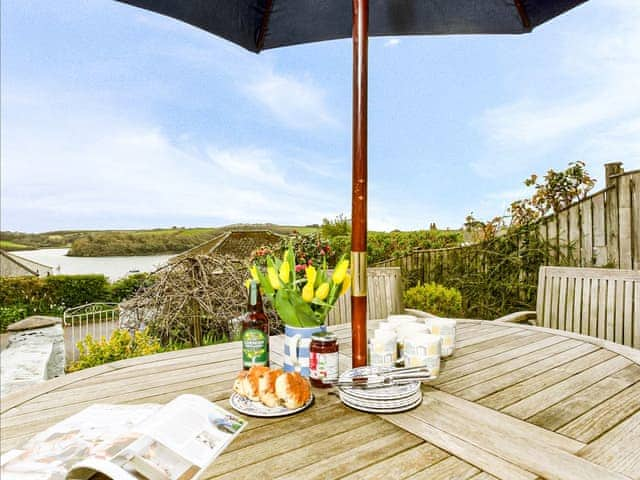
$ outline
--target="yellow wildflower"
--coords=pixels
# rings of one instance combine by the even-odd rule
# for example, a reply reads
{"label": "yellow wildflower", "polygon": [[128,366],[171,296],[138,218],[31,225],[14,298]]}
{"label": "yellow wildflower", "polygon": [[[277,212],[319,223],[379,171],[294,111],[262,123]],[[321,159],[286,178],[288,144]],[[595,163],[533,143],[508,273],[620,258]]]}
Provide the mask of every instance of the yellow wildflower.
{"label": "yellow wildflower", "polygon": [[333,272],[332,279],[335,284],[341,284],[345,278],[349,264],[349,260],[343,259],[345,260],[340,261]]}
{"label": "yellow wildflower", "polygon": [[347,273],[345,276],[339,296],[345,294],[350,287],[351,285],[351,278],[350,274]]}
{"label": "yellow wildflower", "polygon": [[276,290],[280,288],[280,281],[277,273],[274,267],[269,266],[267,269],[268,278],[271,285],[274,290]]}
{"label": "yellow wildflower", "polygon": [[247,289],[251,288],[250,287],[250,283],[252,282],[248,279],[246,280],[245,280],[244,284]]}
{"label": "yellow wildflower", "polygon": [[330,287],[328,282],[323,282],[318,288],[315,295],[319,300],[323,300],[327,298],[329,291]]}
{"label": "yellow wildflower", "polygon": [[317,274],[316,268],[312,266],[308,266],[306,269],[306,273],[307,283],[308,284],[314,285],[316,280]]}
{"label": "yellow wildflower", "polygon": [[314,296],[314,290],[313,285],[312,283],[308,283],[303,287],[302,292],[302,298],[305,302],[309,303],[313,300]]}
{"label": "yellow wildflower", "polygon": [[290,266],[288,261],[284,261],[281,265],[279,271],[279,277],[281,281],[285,284],[289,282],[290,274]]}

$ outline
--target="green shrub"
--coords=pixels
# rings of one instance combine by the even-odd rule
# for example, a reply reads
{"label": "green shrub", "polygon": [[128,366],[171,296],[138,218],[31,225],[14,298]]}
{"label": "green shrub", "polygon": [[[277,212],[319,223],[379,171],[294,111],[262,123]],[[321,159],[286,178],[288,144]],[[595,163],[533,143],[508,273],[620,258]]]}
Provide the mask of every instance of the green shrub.
{"label": "green shrub", "polygon": [[67,308],[73,307],[93,302],[109,300],[109,283],[104,275],[57,275],[55,276],[49,276],[44,278],[44,292],[50,300],[51,304],[63,310]]}
{"label": "green shrub", "polygon": [[42,278],[34,277],[0,277],[0,313],[2,332],[5,328],[5,317],[8,324],[28,316],[39,314],[60,316],[68,308],[88,303],[106,301],[110,300],[109,283],[104,275],[59,275]]}
{"label": "green shrub", "polygon": [[20,320],[21,320],[27,316],[26,314],[27,310],[26,307],[18,305],[14,305],[6,307],[0,307],[0,331],[2,332],[6,331],[7,327],[11,324]]}
{"label": "green shrub", "polygon": [[350,220],[346,218],[343,214],[339,214],[333,221],[324,217],[321,228],[321,237],[331,240],[337,236],[350,236],[351,231],[351,227]]}
{"label": "green shrub", "polygon": [[120,279],[112,283],[109,288],[111,300],[117,303],[125,299],[133,296],[141,287],[146,286],[152,283],[152,276],[148,273],[136,273]]}
{"label": "green shrub", "polygon": [[453,288],[448,288],[435,283],[428,283],[430,284],[418,285],[405,291],[404,296],[404,302],[406,307],[422,310],[438,316],[447,317],[456,317],[462,315],[462,300],[461,293],[457,290]]}
{"label": "green shrub", "polygon": [[162,352],[163,350],[158,340],[150,335],[147,330],[135,332],[134,340],[133,341],[129,332],[125,330],[115,330],[108,341],[104,336],[98,340],[94,340],[89,334],[84,341],[78,342],[77,347],[79,351],[79,358],[66,369],[71,372],[104,364],[109,362]]}

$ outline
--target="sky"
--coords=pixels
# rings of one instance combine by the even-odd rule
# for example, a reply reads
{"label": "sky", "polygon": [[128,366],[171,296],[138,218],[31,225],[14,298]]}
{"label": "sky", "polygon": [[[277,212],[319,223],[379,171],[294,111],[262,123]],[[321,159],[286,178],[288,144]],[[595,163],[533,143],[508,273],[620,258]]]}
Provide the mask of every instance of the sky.
{"label": "sky", "polygon": [[[313,224],[340,214],[351,215],[351,41],[341,40],[270,50],[257,55],[186,24],[110,0],[3,0],[1,7],[1,212],[1,229],[35,232],[63,229],[151,228],[177,226],[217,226],[235,223]],[[531,174],[566,168],[569,162],[583,160],[602,189],[603,164],[622,160],[625,170],[640,169],[640,3],[636,0],[592,0],[526,35],[371,38],[369,48],[369,226],[370,230],[421,229],[434,222],[440,227],[459,228],[470,211],[483,220],[503,214],[510,201],[532,194],[522,183]]]}

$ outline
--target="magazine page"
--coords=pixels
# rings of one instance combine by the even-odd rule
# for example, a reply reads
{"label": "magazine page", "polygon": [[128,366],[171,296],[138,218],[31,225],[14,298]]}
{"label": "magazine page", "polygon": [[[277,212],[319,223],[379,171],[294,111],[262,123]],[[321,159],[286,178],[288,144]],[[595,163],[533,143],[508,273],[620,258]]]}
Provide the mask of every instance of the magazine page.
{"label": "magazine page", "polygon": [[190,395],[182,395],[168,404],[160,411],[138,426],[138,430],[142,435],[113,457],[110,461],[138,479],[143,478],[151,480],[196,480],[204,471],[246,425],[245,421],[201,397]]}
{"label": "magazine page", "polygon": [[66,419],[42,432],[37,434],[19,449],[9,451],[0,458],[0,475],[3,480],[63,480],[73,465],[90,457],[99,460],[108,460],[141,435],[136,426],[160,410],[163,406],[154,404],[134,405],[106,405],[96,404]]}

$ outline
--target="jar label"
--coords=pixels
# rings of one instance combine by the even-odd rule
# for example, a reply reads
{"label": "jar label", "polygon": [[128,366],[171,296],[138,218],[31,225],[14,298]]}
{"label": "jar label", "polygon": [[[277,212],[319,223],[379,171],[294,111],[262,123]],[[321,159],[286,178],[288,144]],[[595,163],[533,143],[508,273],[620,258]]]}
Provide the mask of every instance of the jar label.
{"label": "jar label", "polygon": [[242,334],[242,352],[243,366],[246,367],[257,365],[263,366],[268,365],[268,337],[264,331],[256,329],[247,329]]}
{"label": "jar label", "polygon": [[310,352],[310,376],[312,379],[321,380],[336,381],[338,378],[338,352],[330,353],[324,353]]}

